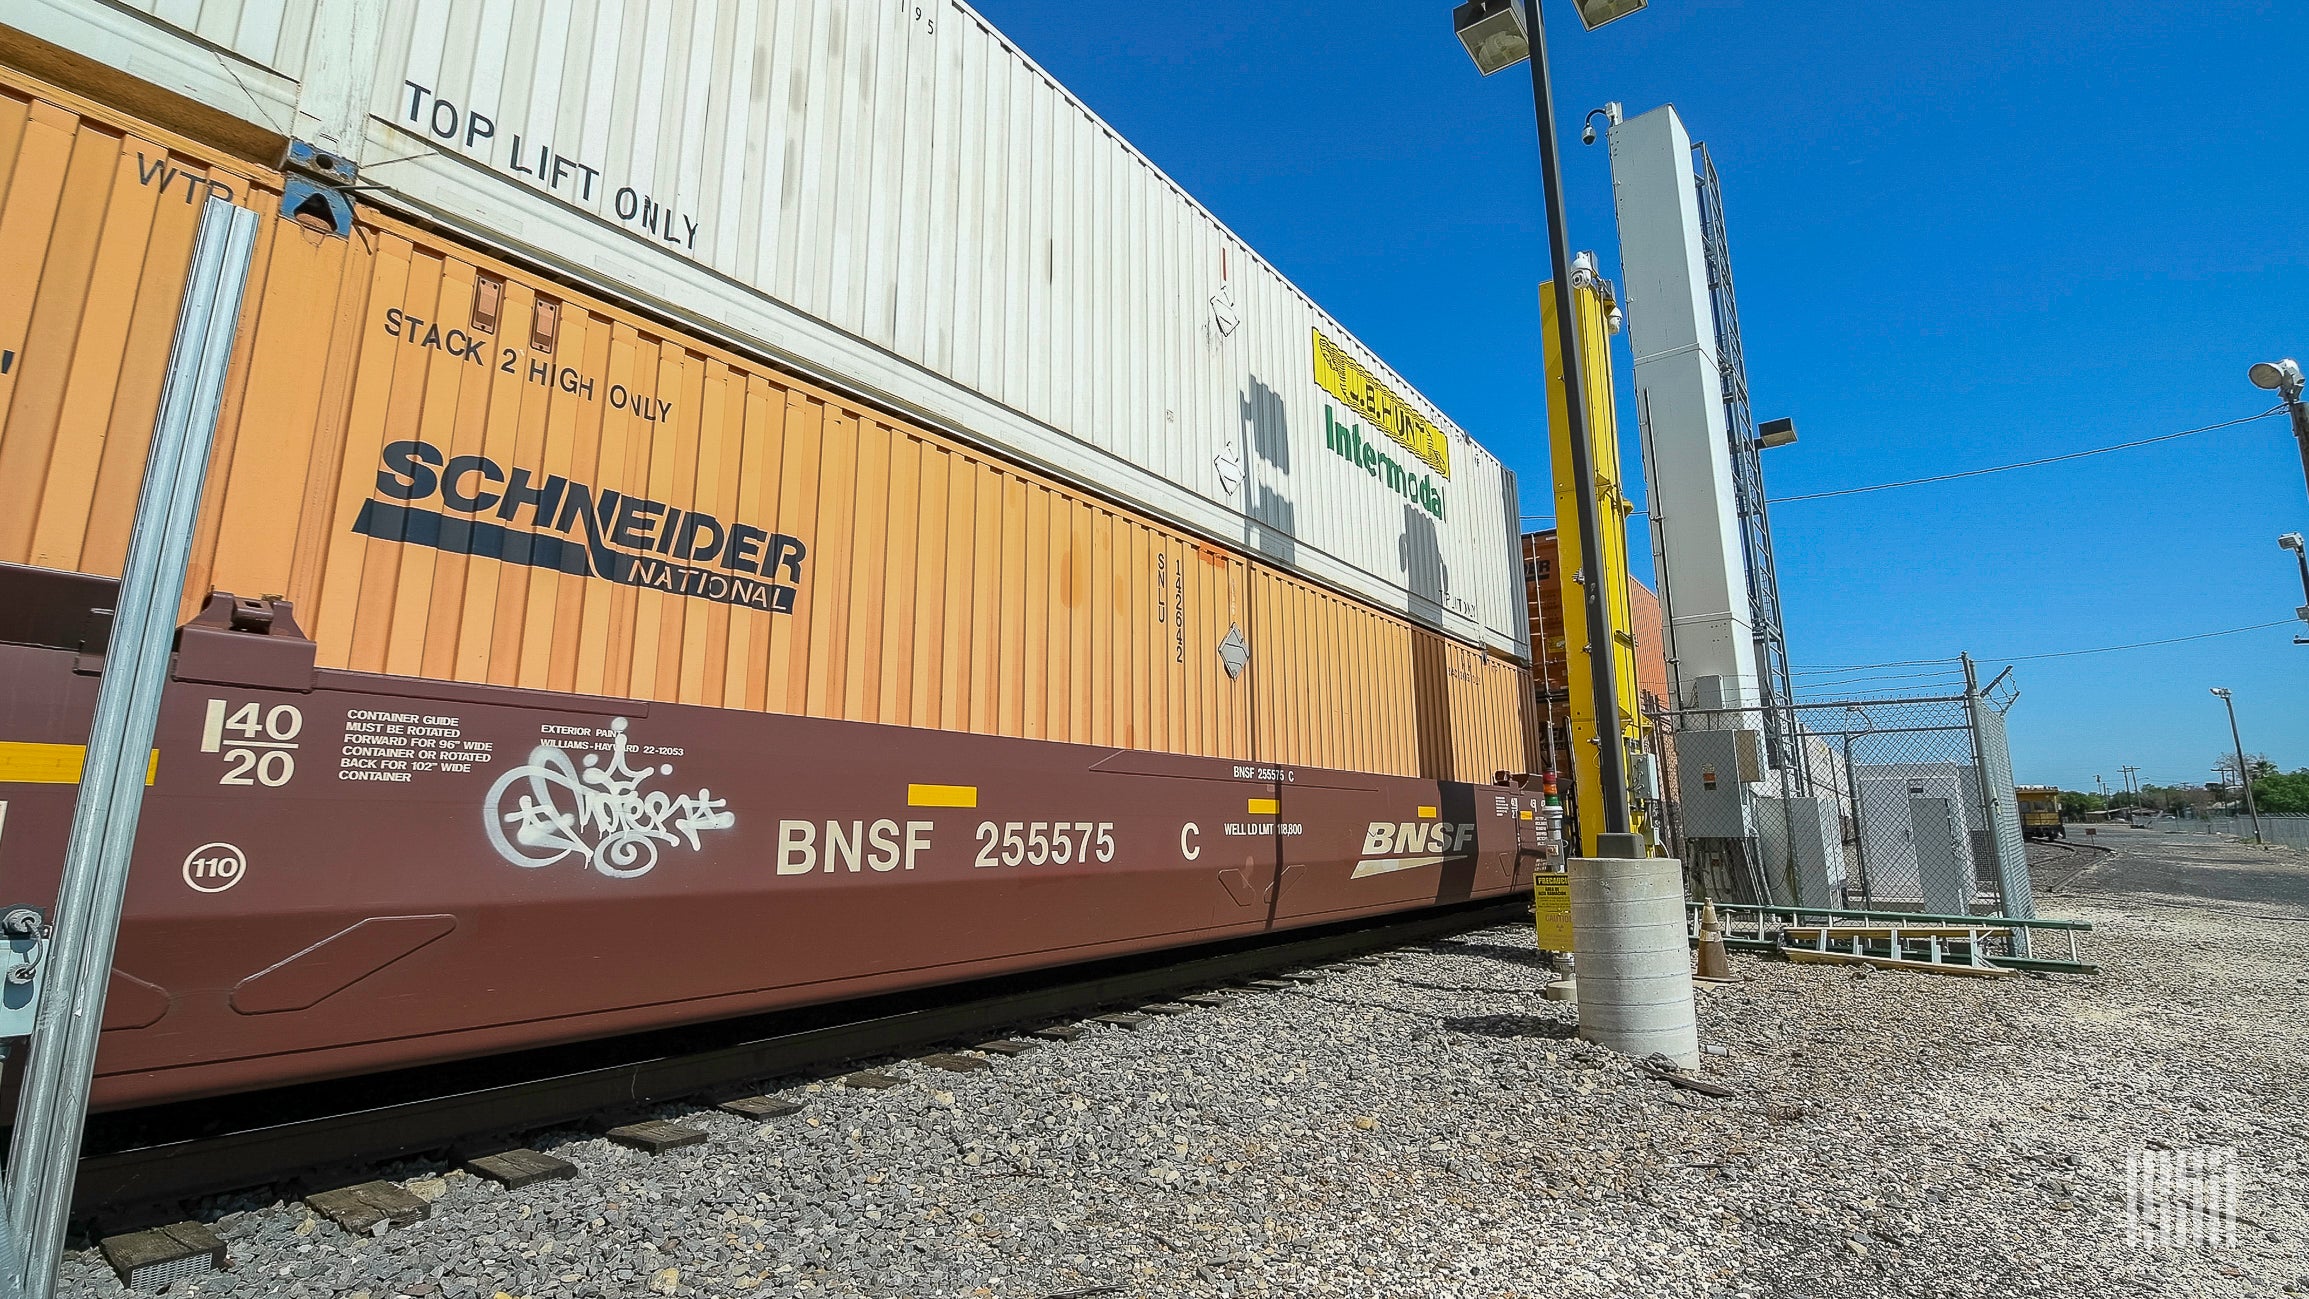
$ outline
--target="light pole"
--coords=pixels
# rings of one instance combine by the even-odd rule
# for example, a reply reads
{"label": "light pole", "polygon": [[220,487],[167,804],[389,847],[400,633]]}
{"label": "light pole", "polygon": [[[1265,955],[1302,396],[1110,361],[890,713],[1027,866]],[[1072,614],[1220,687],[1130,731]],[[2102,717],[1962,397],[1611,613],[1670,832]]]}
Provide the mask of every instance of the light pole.
{"label": "light pole", "polygon": [[2305,376],[2295,359],[2287,358],[2274,362],[2258,362],[2249,368],[2249,378],[2254,385],[2264,390],[2277,392],[2288,409],[2291,426],[2298,442],[2303,466],[2305,486],[2309,486],[2309,402],[2304,402]]}
{"label": "light pole", "polygon": [[[2309,553],[2305,553],[2304,538],[2300,532],[2283,533],[2277,540],[2282,549],[2295,554],[2300,571],[2305,603],[2297,609],[2297,616],[2305,622],[2309,622]],[[2295,644],[2309,644],[2309,638],[2295,636]]]}
{"label": "light pole", "polygon": [[2222,700],[2227,708],[2240,778],[2244,788],[2246,802],[2254,830],[2254,843],[2259,844],[2264,843],[2253,792],[2252,777],[2242,746],[2231,692],[2226,688],[2213,687],[2211,693]]}
{"label": "light pole", "polygon": [[[1564,204],[1543,19],[1538,0],[1469,0],[1453,9],[1454,28],[1480,71],[1487,76],[1525,60],[1530,64],[1555,294],[1555,322],[1563,360],[1563,392],[1559,395],[1567,414],[1572,472],[1577,479],[1577,522],[1581,547],[1581,587],[1587,613],[1588,656],[1598,729],[1600,800],[1604,818],[1595,847],[1600,859],[1634,859],[1646,854],[1642,838],[1632,833],[1627,770],[1602,558],[1600,507],[1596,498],[1593,449],[1586,418],[1584,365],[1576,333],[1571,273],[1572,255]],[[1577,0],[1583,24],[1590,30],[1644,7],[1647,0]]]}

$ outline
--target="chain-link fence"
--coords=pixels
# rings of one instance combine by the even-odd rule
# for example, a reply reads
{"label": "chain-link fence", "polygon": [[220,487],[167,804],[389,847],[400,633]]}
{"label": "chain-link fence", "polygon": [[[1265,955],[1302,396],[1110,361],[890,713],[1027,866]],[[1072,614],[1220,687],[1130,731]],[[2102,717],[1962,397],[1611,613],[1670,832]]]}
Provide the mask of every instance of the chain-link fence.
{"label": "chain-link fence", "polygon": [[1799,744],[1767,746],[1768,717],[1761,709],[1685,709],[1674,717],[1676,824],[1698,891],[1727,900],[1936,914],[2033,916],[2021,826],[2004,726],[2005,701],[1970,691],[1946,696],[1810,701],[1789,707]]}
{"label": "chain-link fence", "polygon": [[[2264,842],[2309,849],[2309,814],[2274,814],[2264,813],[2259,818],[2261,836]],[[2209,833],[2250,841],[2254,833],[2254,823],[2250,818],[2238,816],[2216,816],[2201,823]]]}

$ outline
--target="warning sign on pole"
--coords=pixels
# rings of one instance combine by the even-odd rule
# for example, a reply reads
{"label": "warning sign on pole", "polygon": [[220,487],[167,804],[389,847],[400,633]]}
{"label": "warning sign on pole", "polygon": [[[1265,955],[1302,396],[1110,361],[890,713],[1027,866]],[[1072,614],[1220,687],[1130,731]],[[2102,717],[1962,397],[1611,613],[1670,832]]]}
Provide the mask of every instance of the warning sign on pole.
{"label": "warning sign on pole", "polygon": [[1534,878],[1534,906],[1538,946],[1542,951],[1574,951],[1569,875],[1541,873]]}

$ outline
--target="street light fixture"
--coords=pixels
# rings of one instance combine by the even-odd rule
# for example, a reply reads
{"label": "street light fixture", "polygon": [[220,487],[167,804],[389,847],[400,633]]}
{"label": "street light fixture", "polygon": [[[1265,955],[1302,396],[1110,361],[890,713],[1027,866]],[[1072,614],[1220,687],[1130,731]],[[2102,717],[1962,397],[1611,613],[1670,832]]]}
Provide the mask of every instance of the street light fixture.
{"label": "street light fixture", "polygon": [[[1543,19],[1538,0],[1467,0],[1453,9],[1453,27],[1481,73],[1487,76],[1525,60],[1530,64],[1555,295],[1556,327],[1563,359],[1563,404],[1566,411],[1582,556],[1580,583],[1586,606],[1590,643],[1587,649],[1598,732],[1600,798],[1604,821],[1595,840],[1598,858],[1633,859],[1647,855],[1643,838],[1633,833],[1625,746],[1621,741],[1621,720],[1602,559],[1600,505],[1596,498],[1593,447],[1586,417],[1584,365],[1575,325],[1571,244],[1566,219]],[[1583,23],[1591,30],[1643,7],[1646,0],[1576,0]]]}
{"label": "street light fixture", "polygon": [[[2297,616],[2305,622],[2309,622],[2309,552],[2305,552],[2303,534],[2296,532],[2281,534],[2277,541],[2281,548],[2295,554],[2299,566],[2304,596],[2304,604],[2297,609]],[[2295,644],[2309,644],[2309,640],[2296,635]]]}
{"label": "street light fixture", "polygon": [[1618,19],[1629,15],[1645,7],[1647,0],[1575,0],[1586,29],[1591,31]]}
{"label": "street light fixture", "polygon": [[[1471,0],[1454,8],[1454,28],[1484,76],[1509,68],[1529,57],[1532,30],[1543,30],[1536,13],[1527,17],[1522,0]],[[1592,30],[1646,7],[1647,0],[1574,0],[1586,29]]]}
{"label": "street light fixture", "polygon": [[2280,392],[2287,401],[2297,400],[2302,394],[2305,386],[2303,373],[2295,359],[2288,358],[2275,362],[2257,362],[2249,368],[2249,378],[2258,388]]}
{"label": "street light fixture", "polygon": [[2240,780],[2244,787],[2245,798],[2254,829],[2254,842],[2259,845],[2264,842],[2253,791],[2253,778],[2242,746],[2231,690],[2213,686],[2211,693],[2222,700],[2227,707]]}
{"label": "street light fixture", "polygon": [[2248,371],[2250,381],[2257,387],[2278,393],[2288,411],[2292,428],[2298,442],[2303,466],[2305,485],[2309,485],[2309,403],[2303,400],[2304,390],[2309,384],[2298,362],[2290,357],[2272,362],[2266,361],[2253,364]]}

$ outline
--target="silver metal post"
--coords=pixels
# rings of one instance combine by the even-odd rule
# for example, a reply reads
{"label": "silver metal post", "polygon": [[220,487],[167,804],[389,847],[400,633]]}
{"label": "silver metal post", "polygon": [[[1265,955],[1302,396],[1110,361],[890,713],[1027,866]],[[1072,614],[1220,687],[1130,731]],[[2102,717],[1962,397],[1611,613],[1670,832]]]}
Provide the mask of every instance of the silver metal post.
{"label": "silver metal post", "polygon": [[85,1123],[109,975],[196,520],[258,225],[256,213],[213,197],[202,213],[121,581],[59,889],[44,990],[36,1011],[7,1169],[7,1223],[25,1299],[47,1299],[53,1290]]}

